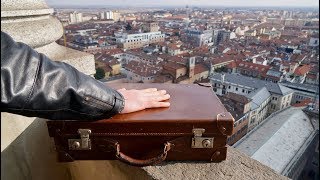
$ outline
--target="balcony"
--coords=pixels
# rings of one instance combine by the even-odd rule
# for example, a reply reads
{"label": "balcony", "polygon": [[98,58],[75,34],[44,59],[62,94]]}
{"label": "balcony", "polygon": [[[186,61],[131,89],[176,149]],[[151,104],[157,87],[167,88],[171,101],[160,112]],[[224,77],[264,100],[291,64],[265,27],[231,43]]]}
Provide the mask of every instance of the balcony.
{"label": "balcony", "polygon": [[[38,118],[32,118],[6,113],[1,113],[1,178],[6,180],[18,180],[22,179],[43,180],[62,180],[115,179],[226,179],[235,179],[239,180],[256,179],[289,179],[278,174],[272,169],[245,155],[232,147],[228,147],[228,151],[227,160],[220,163],[170,162],[155,166],[151,166],[140,168],[129,166],[117,161],[77,161],[70,163],[61,163],[57,162],[53,143],[49,136],[46,124],[46,120]],[[61,23],[50,15],[53,11],[46,4],[43,0],[26,0],[16,1],[4,0],[0,2],[2,6],[1,13],[1,30],[13,36],[15,40],[24,42],[35,48],[38,51],[45,54],[54,60],[67,62],[86,74],[90,75],[94,74],[94,63],[92,55],[63,47],[58,45],[54,41],[62,37]],[[163,90],[167,86],[163,84]],[[39,30],[38,27],[43,29]]]}

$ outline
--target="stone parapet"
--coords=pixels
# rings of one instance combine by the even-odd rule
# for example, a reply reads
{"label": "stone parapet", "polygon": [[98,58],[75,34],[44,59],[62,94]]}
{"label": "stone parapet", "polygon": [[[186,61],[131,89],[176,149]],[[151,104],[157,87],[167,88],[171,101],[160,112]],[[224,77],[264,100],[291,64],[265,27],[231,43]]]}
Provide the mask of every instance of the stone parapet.
{"label": "stone parapet", "polygon": [[[47,180],[64,180],[71,179],[69,167],[56,161],[55,154],[49,137],[45,120],[32,117],[27,117],[1,112],[1,179],[20,180],[20,179]],[[15,41],[24,43],[30,46],[40,53],[44,54],[53,60],[65,62],[73,66],[82,72],[88,75],[93,75],[95,72],[94,55],[78,51],[59,45],[54,42],[63,36],[63,28],[61,22],[56,18],[52,16],[53,10],[47,6],[44,0],[1,0],[1,31],[5,32],[11,36]]]}
{"label": "stone parapet", "polygon": [[69,48],[57,44],[57,43],[53,42],[53,43],[47,45],[36,49],[39,53],[43,53],[44,54],[51,59],[55,60],[56,61],[61,61],[69,64],[76,68],[78,70],[88,75],[93,75],[95,74],[95,70],[94,55]]}
{"label": "stone parapet", "polygon": [[62,25],[59,20],[51,16],[47,15],[46,16],[36,17],[31,17],[12,19],[1,19],[1,31],[8,33],[14,40],[18,42],[22,42],[34,48],[41,47],[54,42],[60,38],[63,34],[63,29]]}
{"label": "stone parapet", "polygon": [[44,54],[53,60],[66,62],[86,74],[91,75],[95,74],[94,56],[88,53],[78,51],[58,45],[58,44],[54,42],[63,36],[63,26],[59,20],[51,15],[53,13],[53,9],[48,7],[44,0],[3,0],[1,3],[1,31],[8,33],[15,41],[24,43],[34,48],[39,52]]}
{"label": "stone parapet", "polygon": [[277,174],[275,171],[268,167],[240,152],[232,147],[229,147],[226,161],[218,163],[196,162],[168,162],[155,166],[149,166],[141,168],[130,166],[117,161],[78,161],[70,163],[69,167],[70,169],[70,174],[73,179],[81,180],[92,179],[100,179],[143,180],[176,180],[180,179],[187,180],[231,180],[286,180],[290,178]]}

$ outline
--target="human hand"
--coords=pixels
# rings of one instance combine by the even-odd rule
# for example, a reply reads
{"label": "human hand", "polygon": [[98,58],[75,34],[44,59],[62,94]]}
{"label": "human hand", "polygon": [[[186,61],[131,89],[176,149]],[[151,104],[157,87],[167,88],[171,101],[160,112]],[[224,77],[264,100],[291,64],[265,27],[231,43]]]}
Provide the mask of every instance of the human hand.
{"label": "human hand", "polygon": [[171,97],[169,96],[171,95],[167,94],[166,90],[157,90],[156,88],[152,88],[140,90],[130,89],[132,90],[127,90],[124,88],[118,90],[118,92],[122,94],[125,100],[125,104],[124,109],[119,113],[122,114],[129,113],[142,110],[149,108],[165,107],[169,107],[171,103],[167,102],[161,102],[167,100]]}

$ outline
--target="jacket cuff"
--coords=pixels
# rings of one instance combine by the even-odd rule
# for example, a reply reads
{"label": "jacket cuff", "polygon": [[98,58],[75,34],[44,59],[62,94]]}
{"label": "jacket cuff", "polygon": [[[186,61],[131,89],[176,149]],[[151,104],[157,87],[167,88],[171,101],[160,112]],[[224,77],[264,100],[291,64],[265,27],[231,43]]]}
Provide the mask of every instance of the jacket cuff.
{"label": "jacket cuff", "polygon": [[125,100],[121,93],[120,93],[116,91],[115,96],[115,101],[114,106],[111,113],[112,115],[112,116],[116,114],[119,114],[124,108],[125,104]]}

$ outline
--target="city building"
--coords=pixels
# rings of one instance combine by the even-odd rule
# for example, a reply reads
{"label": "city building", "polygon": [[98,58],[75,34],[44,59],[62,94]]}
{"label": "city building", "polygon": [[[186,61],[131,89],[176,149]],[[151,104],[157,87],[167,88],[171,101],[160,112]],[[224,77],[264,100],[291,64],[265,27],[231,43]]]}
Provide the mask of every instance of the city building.
{"label": "city building", "polygon": [[116,22],[120,21],[121,15],[122,14],[118,11],[113,11],[113,20]]}
{"label": "city building", "polygon": [[155,82],[160,83],[172,83],[187,84],[201,81],[208,78],[209,74],[209,67],[208,67],[203,63],[197,63],[196,65],[196,57],[190,57],[188,58],[173,58],[170,60],[166,60],[168,61],[163,64],[163,69],[158,75],[155,80]]}
{"label": "city building", "polygon": [[242,95],[239,95],[231,92],[222,96],[218,96],[220,100],[227,110],[227,111],[231,113],[235,120],[234,125],[233,133],[228,139],[228,145],[232,145],[240,139],[247,133],[248,129],[248,120],[250,109],[251,109],[250,104],[250,99]]}
{"label": "city building", "polygon": [[165,38],[165,34],[163,34],[159,31],[157,32],[138,33],[137,34],[119,33],[115,33],[116,42],[121,48],[126,49],[132,49],[139,48],[143,47],[152,43],[163,42],[164,42]]}
{"label": "city building", "polygon": [[314,35],[310,37],[309,44],[309,46],[313,47],[317,47],[318,46],[319,48],[319,33],[318,35]]}
{"label": "city building", "polygon": [[110,20],[114,20],[116,22],[120,20],[121,16],[120,12],[118,11],[108,11],[104,12],[100,12],[100,18],[101,20],[105,19]]}
{"label": "city building", "polygon": [[202,30],[192,29],[188,29],[186,30],[186,34],[187,42],[188,42],[196,47],[199,47],[205,45],[213,45],[213,31],[211,30]]}
{"label": "city building", "polygon": [[275,83],[250,77],[245,76],[238,74],[233,74],[227,73],[223,74],[221,73],[217,73],[210,76],[210,80],[212,84],[213,88],[217,95],[223,95],[229,92],[231,92],[242,95],[247,95],[254,91],[255,91],[263,87],[266,87],[268,91],[271,95],[271,102],[267,105],[269,106],[268,110],[269,110],[268,114],[281,110],[289,106],[291,102],[293,95],[293,90],[284,86],[279,83]]}
{"label": "city building", "polygon": [[250,131],[258,125],[269,115],[268,113],[268,109],[271,102],[271,95],[266,87],[262,87],[246,95],[247,98],[251,99],[250,106],[250,111],[248,119],[249,119],[248,124],[248,132]]}
{"label": "city building", "polygon": [[100,12],[100,18],[101,20],[105,19],[105,12]]}
{"label": "city building", "polygon": [[[261,124],[255,128],[232,146],[235,148],[246,154],[252,158],[257,160],[265,165],[270,167],[278,173],[288,177],[291,179],[299,179],[301,173],[305,178],[309,172],[314,170],[315,176],[318,166],[319,168],[319,160],[316,159],[319,155],[317,147],[319,143],[319,129],[315,119],[306,114],[301,108],[291,107],[278,112],[269,117]],[[315,168],[307,164],[314,162]]]}
{"label": "city building", "polygon": [[230,40],[230,36],[231,32],[229,31],[223,30],[219,30],[219,29],[217,30],[213,30],[213,43],[214,45],[218,45],[223,42],[226,42]]}
{"label": "city building", "polygon": [[106,12],[105,13],[105,18],[108,19],[113,19],[113,12],[112,11],[108,11]]}
{"label": "city building", "polygon": [[154,82],[154,80],[159,70],[159,68],[153,66],[145,62],[139,61],[131,61],[126,64],[123,64],[123,69],[122,67],[121,73],[126,75],[127,79],[126,80],[127,82],[136,83],[150,83]]}
{"label": "city building", "polygon": [[293,96],[291,102],[291,104],[295,104],[300,103],[306,100],[314,101],[318,101],[319,103],[319,87],[316,85],[306,84],[294,83],[290,83],[286,82],[288,83],[281,83],[282,85],[287,87],[293,90]]}
{"label": "city building", "polygon": [[78,23],[83,22],[83,17],[82,13],[79,13],[75,11],[74,12],[69,14],[69,18],[70,24],[74,24]]}

